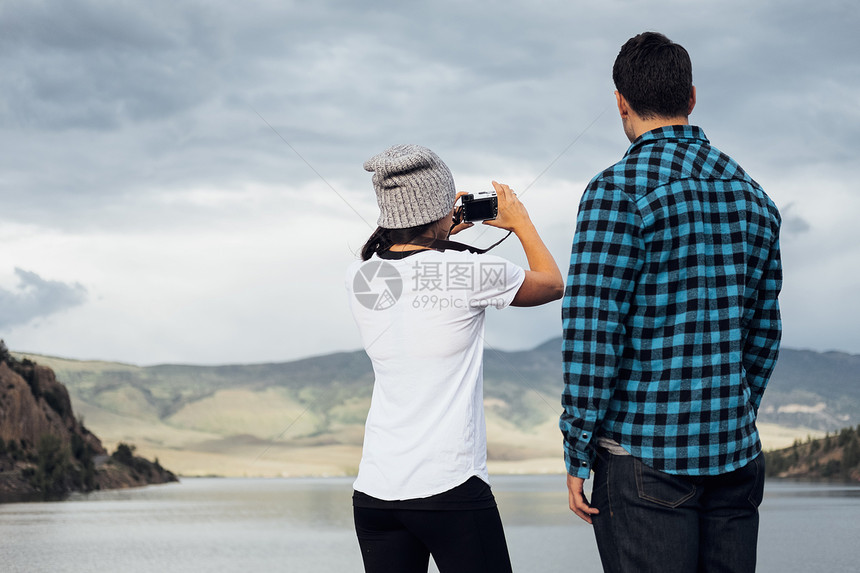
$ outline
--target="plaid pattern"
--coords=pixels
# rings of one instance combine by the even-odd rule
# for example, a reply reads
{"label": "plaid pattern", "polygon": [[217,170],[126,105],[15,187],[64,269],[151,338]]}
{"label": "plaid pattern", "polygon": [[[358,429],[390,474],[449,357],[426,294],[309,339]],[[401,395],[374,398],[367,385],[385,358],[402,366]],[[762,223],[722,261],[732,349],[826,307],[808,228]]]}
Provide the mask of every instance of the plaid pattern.
{"label": "plaid pattern", "polygon": [[778,237],[780,220],[777,208],[760,187],[730,158],[710,146],[703,132],[695,126],[670,126],[647,132],[635,141],[621,161],[592,179],[581,199],[563,307],[564,411],[560,419],[569,474],[588,478],[597,435],[611,438],[651,467],[671,474],[716,475],[742,467],[762,450],[754,418],[777,357],[782,327],[777,299],[783,281]]}

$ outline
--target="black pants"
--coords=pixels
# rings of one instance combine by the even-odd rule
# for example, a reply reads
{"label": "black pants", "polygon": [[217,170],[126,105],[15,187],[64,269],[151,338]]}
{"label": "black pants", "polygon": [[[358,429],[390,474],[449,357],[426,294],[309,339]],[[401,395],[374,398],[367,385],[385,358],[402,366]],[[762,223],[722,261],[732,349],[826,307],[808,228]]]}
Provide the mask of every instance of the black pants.
{"label": "black pants", "polygon": [[355,525],[366,573],[427,573],[431,553],[440,573],[511,573],[511,565],[501,521],[497,508],[461,510],[434,510],[382,509],[354,507]]}

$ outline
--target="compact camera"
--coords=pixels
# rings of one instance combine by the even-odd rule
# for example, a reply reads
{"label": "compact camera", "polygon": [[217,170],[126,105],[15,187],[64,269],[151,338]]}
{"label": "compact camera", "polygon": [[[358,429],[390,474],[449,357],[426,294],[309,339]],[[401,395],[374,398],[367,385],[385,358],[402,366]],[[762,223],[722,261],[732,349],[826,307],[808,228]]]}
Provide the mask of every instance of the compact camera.
{"label": "compact camera", "polygon": [[473,194],[468,194],[461,197],[461,205],[458,211],[459,214],[457,222],[472,222],[496,219],[498,212],[498,201],[495,192],[489,191]]}

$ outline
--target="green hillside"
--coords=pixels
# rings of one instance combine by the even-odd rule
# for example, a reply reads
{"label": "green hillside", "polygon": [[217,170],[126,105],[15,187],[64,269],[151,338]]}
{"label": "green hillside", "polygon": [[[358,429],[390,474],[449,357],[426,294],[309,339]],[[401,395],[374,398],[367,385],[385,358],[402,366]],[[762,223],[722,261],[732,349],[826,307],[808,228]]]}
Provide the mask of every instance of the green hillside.
{"label": "green hillside", "polygon": [[860,425],[855,428],[845,428],[838,432],[818,439],[797,440],[791,447],[767,452],[766,457],[767,474],[771,476],[805,479],[817,479],[860,482]]}
{"label": "green hillside", "polygon": [[[371,363],[363,351],[334,353],[285,363],[213,366],[163,365],[144,367],[118,363],[78,361],[40,356],[29,356],[52,369],[70,392],[76,410],[106,443],[133,442],[144,455],[158,457],[166,466],[186,475],[339,475],[354,472],[358,464],[365,416],[369,405],[373,381]],[[557,422],[562,384],[559,339],[554,339],[530,350],[512,352],[485,350],[485,391],[491,472],[563,471]],[[815,436],[860,422],[860,357],[847,354],[784,350],[760,411],[760,426],[766,447],[782,447],[801,437]]]}

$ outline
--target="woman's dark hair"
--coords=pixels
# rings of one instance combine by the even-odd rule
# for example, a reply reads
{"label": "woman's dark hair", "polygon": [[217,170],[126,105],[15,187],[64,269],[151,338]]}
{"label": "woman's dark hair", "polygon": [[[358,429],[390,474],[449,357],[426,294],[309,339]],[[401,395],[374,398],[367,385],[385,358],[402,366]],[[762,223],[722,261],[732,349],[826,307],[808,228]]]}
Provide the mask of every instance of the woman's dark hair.
{"label": "woman's dark hair", "polygon": [[379,227],[374,231],[362,248],[361,253],[362,260],[366,261],[370,259],[374,253],[379,253],[388,250],[393,244],[401,244],[414,243],[416,239],[422,236],[434,226],[437,222],[432,222],[413,227],[398,229],[390,229]]}
{"label": "woman's dark hair", "polygon": [[645,119],[687,116],[692,88],[692,66],[688,52],[681,46],[672,42],[664,35],[653,32],[645,32],[630,39],[622,47],[613,65],[613,79],[616,88],[625,98],[636,113]]}

